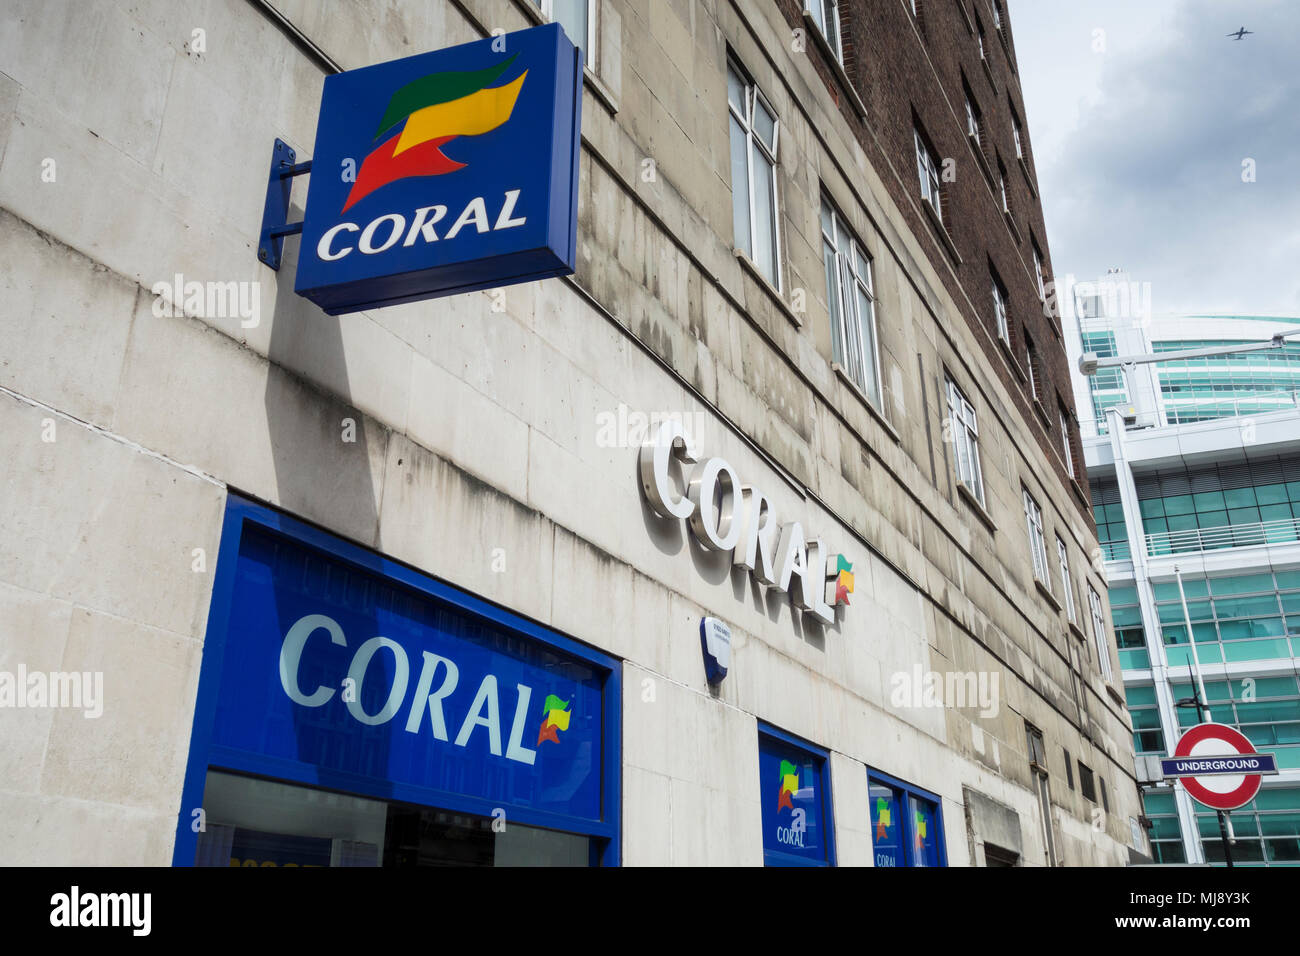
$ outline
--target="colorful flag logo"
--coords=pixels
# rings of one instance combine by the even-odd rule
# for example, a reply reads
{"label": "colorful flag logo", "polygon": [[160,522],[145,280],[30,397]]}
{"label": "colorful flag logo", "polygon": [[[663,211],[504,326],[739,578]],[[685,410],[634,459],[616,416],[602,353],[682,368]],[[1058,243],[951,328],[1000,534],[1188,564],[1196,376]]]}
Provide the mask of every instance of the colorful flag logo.
{"label": "colorful flag logo", "polygon": [[429,75],[405,85],[392,95],[373,139],[391,134],[364,159],[343,207],[344,212],[366,196],[387,184],[410,177],[442,175],[466,167],[442,153],[442,147],[458,136],[478,136],[496,129],[510,119],[528,70],[509,82],[490,88],[513,63],[515,55],[503,62],[478,71],[444,72]]}
{"label": "colorful flag logo", "polygon": [[837,556],[837,564],[835,604],[849,605],[848,594],[854,591],[854,576],[852,572],[852,565],[842,554]]}
{"label": "colorful flag logo", "polygon": [[924,849],[924,841],[927,836],[927,825],[925,816],[922,811],[917,811],[915,815],[916,819],[915,838],[917,851]]}
{"label": "colorful flag logo", "polygon": [[881,841],[886,840],[888,836],[888,830],[891,825],[891,820],[892,816],[888,799],[878,797],[876,805],[877,815],[877,827],[876,838]]}
{"label": "colorful flag logo", "polygon": [[798,789],[797,767],[788,760],[781,760],[780,767],[781,784],[778,799],[778,814],[782,808],[790,808],[793,812],[793,796]]}
{"label": "colorful flag logo", "polygon": [[559,743],[558,731],[568,731],[571,713],[568,709],[569,702],[564,701],[554,694],[549,694],[546,699],[544,705],[544,719],[541,725],[537,742],[538,747],[544,741]]}

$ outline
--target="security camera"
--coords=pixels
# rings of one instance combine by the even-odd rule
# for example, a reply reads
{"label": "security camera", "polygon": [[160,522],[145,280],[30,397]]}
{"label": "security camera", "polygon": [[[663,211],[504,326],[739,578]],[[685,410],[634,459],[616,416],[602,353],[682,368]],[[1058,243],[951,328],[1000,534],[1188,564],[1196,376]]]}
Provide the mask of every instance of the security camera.
{"label": "security camera", "polygon": [[1098,355],[1094,352],[1089,352],[1082,355],[1079,360],[1078,365],[1080,372],[1087,377],[1096,374],[1098,367]]}

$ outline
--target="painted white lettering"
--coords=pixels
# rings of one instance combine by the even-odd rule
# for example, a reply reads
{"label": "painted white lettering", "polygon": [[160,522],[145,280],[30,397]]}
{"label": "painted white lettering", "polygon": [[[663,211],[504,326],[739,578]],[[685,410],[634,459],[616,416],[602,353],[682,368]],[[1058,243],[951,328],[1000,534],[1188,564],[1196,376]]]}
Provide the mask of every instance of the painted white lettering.
{"label": "painted white lettering", "polygon": [[289,699],[300,706],[317,707],[324,705],[334,695],[334,690],[321,684],[311,695],[303,694],[298,681],[298,673],[303,649],[309,636],[320,628],[326,630],[333,644],[346,647],[346,640],[338,623],[324,615],[309,615],[302,618],[293,625],[284,638],[279,660],[279,670],[282,687]]}
{"label": "painted white lettering", "polygon": [[343,222],[332,227],[324,233],[318,243],[317,250],[318,257],[325,261],[336,261],[344,257],[352,251],[352,247],[348,246],[335,253],[331,251],[331,245],[335,237],[341,232],[357,232],[361,228],[352,222]]}
{"label": "painted white lettering", "polygon": [[[383,252],[395,245],[400,238],[405,229],[405,219],[402,215],[394,213],[381,216],[369,223],[361,235],[358,247],[362,254],[375,254]],[[373,239],[381,224],[391,221],[392,225],[391,233],[383,243],[377,247],[373,245]]]}
{"label": "painted white lettering", "polygon": [[[409,679],[409,661],[403,648],[392,640],[382,637],[374,637],[362,644],[356,652],[347,676],[355,682],[356,692],[354,699],[345,702],[349,712],[361,723],[372,726],[385,723],[394,717],[403,702]],[[361,702],[364,681],[371,659],[382,646],[388,648],[394,656],[395,668],[392,687],[384,706],[373,716],[366,713]]]}

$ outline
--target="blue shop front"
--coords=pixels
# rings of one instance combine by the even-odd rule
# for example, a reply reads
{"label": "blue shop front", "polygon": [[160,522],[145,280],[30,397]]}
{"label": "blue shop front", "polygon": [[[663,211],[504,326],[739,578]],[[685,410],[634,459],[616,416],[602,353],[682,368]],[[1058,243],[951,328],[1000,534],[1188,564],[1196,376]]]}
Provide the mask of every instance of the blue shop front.
{"label": "blue shop front", "polygon": [[318,529],[231,494],[224,521],[174,855],[177,865],[261,866],[615,865],[619,863],[620,699],[618,662],[571,639]]}

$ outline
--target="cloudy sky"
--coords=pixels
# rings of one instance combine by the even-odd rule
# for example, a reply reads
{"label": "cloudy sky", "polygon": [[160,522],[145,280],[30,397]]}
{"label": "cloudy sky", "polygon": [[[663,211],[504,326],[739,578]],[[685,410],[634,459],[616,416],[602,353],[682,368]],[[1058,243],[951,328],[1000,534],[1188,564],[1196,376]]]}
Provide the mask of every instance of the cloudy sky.
{"label": "cloudy sky", "polygon": [[[1137,281],[1151,281],[1152,307],[1155,312],[1227,312],[1300,316],[1300,0],[1008,0],[1053,265],[1060,278],[1071,272],[1082,282],[1121,266]],[[1242,25],[1255,33],[1238,42],[1224,36]],[[1254,160],[1255,182],[1243,182],[1243,161]]]}

